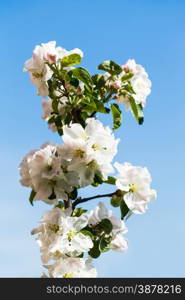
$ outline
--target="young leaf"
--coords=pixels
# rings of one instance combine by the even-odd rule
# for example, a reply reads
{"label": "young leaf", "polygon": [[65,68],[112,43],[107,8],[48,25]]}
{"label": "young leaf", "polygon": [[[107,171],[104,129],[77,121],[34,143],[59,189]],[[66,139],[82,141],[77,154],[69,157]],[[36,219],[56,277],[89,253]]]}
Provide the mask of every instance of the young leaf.
{"label": "young leaf", "polygon": [[104,237],[103,235],[100,239],[99,245],[99,249],[101,253],[102,253],[106,252],[110,250],[109,244],[111,243],[107,241]]}
{"label": "young leaf", "polygon": [[51,114],[53,115],[50,115],[48,121],[47,119],[48,124],[51,124],[55,122],[55,115]]}
{"label": "young leaf", "polygon": [[126,73],[121,79],[122,83],[123,82],[130,80],[134,75],[134,73]]}
{"label": "young leaf", "polygon": [[62,123],[61,116],[60,115],[55,118],[55,123],[56,127],[62,127]]}
{"label": "young leaf", "polygon": [[84,213],[88,211],[86,210],[85,210],[80,207],[78,208],[76,208],[73,212],[73,216],[78,217],[82,215]]}
{"label": "young leaf", "polygon": [[76,189],[75,187],[73,191],[69,193],[69,198],[73,200],[75,200],[76,199],[78,195],[78,191],[77,188]]}
{"label": "young leaf", "polygon": [[57,207],[63,210],[64,208],[64,202],[63,201],[59,201],[57,205],[54,207]]}
{"label": "young leaf", "polygon": [[116,179],[114,177],[110,176],[107,177],[109,178],[105,181],[103,182],[105,183],[113,185],[115,185]]}
{"label": "young leaf", "polygon": [[104,219],[97,225],[98,227],[99,228],[105,232],[106,234],[110,234],[111,230],[112,232],[113,226],[110,220],[105,218],[106,219]]}
{"label": "young leaf", "polygon": [[81,61],[81,56],[79,54],[75,54],[76,53],[66,56],[62,59],[61,60],[61,66],[64,67],[68,67],[79,64]]}
{"label": "young leaf", "polygon": [[128,214],[129,210],[129,209],[124,200],[123,199],[120,205],[121,217],[122,221],[127,214]]}
{"label": "young leaf", "polygon": [[87,88],[91,90],[91,88],[93,84],[93,82],[90,75],[87,70],[81,67],[78,67],[74,69],[69,72],[72,72],[73,76],[79,80],[80,80],[85,84]]}
{"label": "young leaf", "polygon": [[91,248],[91,250],[87,253],[93,258],[98,258],[99,257],[101,253],[99,249],[99,241],[95,241],[94,244],[93,248]]}
{"label": "young leaf", "polygon": [[53,100],[52,101],[52,106],[53,112],[58,113],[58,109],[59,101],[55,99]]}
{"label": "young leaf", "polygon": [[122,119],[122,115],[121,110],[120,110],[118,105],[114,103],[115,104],[111,104],[111,110],[113,118],[113,126],[114,130],[118,129],[121,125]]}
{"label": "young leaf", "polygon": [[115,207],[119,207],[121,203],[122,199],[121,197],[118,197],[115,195],[114,194],[110,201],[112,206]]}
{"label": "young leaf", "polygon": [[144,120],[144,116],[142,106],[140,104],[136,104],[134,98],[130,98],[130,100],[129,100],[132,110],[133,113],[135,118],[141,126],[142,123],[143,125]]}
{"label": "young leaf", "polygon": [[29,197],[29,201],[33,207],[33,201],[36,194],[36,193],[32,188],[32,190]]}
{"label": "young leaf", "polygon": [[105,81],[106,83],[104,76],[100,74],[95,74],[97,75],[93,75],[92,78],[93,81],[95,85],[98,89],[100,89],[105,86]]}
{"label": "young leaf", "polygon": [[94,179],[94,181],[92,185],[93,186],[97,187],[99,185],[103,183],[103,181],[101,177],[102,176],[100,176],[97,174],[95,174]]}
{"label": "young leaf", "polygon": [[99,71],[100,70],[103,70],[110,73],[112,75],[118,75],[122,72],[122,68],[116,63],[115,62],[110,60],[111,61],[105,61],[98,66]]}
{"label": "young leaf", "polygon": [[105,108],[103,103],[99,101],[100,102],[96,102],[97,110],[97,112],[104,113],[106,114],[110,112],[110,109],[106,107]]}

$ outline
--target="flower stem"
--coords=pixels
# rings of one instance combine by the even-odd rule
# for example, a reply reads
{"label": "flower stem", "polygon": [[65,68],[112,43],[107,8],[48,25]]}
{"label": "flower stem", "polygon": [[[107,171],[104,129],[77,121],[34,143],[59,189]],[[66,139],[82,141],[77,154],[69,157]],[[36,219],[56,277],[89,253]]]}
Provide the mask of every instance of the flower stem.
{"label": "flower stem", "polygon": [[72,209],[74,209],[78,204],[86,202],[90,200],[96,199],[98,198],[111,197],[117,193],[115,192],[106,194],[100,195],[98,195],[86,198],[78,198],[74,201],[72,205]]}

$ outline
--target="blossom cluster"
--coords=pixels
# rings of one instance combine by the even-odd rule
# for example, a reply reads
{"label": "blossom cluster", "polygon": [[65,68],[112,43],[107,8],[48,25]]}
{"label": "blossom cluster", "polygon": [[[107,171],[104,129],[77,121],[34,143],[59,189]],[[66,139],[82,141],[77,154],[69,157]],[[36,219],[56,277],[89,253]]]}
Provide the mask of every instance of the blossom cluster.
{"label": "blossom cluster", "polygon": [[[120,139],[115,137],[114,131],[120,127],[122,122],[122,113],[120,106],[123,102],[126,106],[126,110],[130,110],[139,124],[143,124],[144,118],[143,111],[147,98],[151,91],[151,82],[144,68],[136,63],[134,59],[129,59],[125,64],[120,65],[112,61],[105,61],[97,67],[104,73],[91,76],[87,70],[81,67],[76,67],[81,61],[84,53],[79,49],[67,50],[61,47],[56,47],[56,42],[52,41],[35,47],[32,57],[25,62],[24,71],[29,72],[32,83],[37,87],[37,94],[43,98],[42,103],[43,112],[42,117],[48,124],[49,128],[60,135],[60,141],[58,145],[49,142],[44,144],[38,149],[30,151],[23,159],[20,165],[21,185],[32,188],[29,199],[32,206],[35,200],[40,200],[52,205],[51,209],[44,214],[38,227],[32,230],[32,234],[37,234],[37,241],[40,250],[42,263],[49,273],[44,273],[42,277],[62,278],[77,277],[97,277],[97,272],[91,261],[109,250],[126,251],[129,244],[125,238],[127,231],[125,223],[130,216],[136,214],[143,214],[147,210],[149,201],[156,199],[156,191],[151,188],[151,175],[146,167],[134,166],[127,162],[119,163],[114,161]],[[114,189],[112,193],[83,198],[79,197],[80,189],[91,185],[96,188],[103,184],[110,184]],[[94,199],[108,197],[112,206],[120,209],[120,218],[116,217],[105,205],[101,200],[94,209],[89,212],[82,207],[77,206]],[[107,115],[111,112],[113,121],[113,129],[110,128],[97,119],[100,113]]]}
{"label": "blossom cluster", "polygon": [[[108,210],[104,204],[101,201],[96,208],[88,213],[84,212],[77,218],[70,208],[63,210],[61,208],[55,207],[45,213],[38,228],[32,230],[32,234],[38,234],[37,241],[40,248],[41,258],[45,268],[49,269],[49,277],[96,277],[96,271],[94,267],[92,267],[91,260],[92,250],[97,251],[96,246],[98,239],[101,241],[100,247],[102,247],[103,242],[106,243],[106,248],[104,247],[103,251],[107,251],[110,249],[118,251],[127,251],[127,241],[124,237],[124,235],[127,231],[126,227],[123,221],[112,215],[112,211]],[[108,232],[102,225],[107,222],[111,226]],[[88,253],[90,254],[85,258],[81,258]],[[51,261],[54,263],[48,265],[46,264]]]}
{"label": "blossom cluster", "polygon": [[20,166],[21,181],[22,185],[30,187],[35,191],[34,200],[41,200],[53,204],[53,199],[59,199],[68,200],[69,193],[78,188],[93,184],[97,174],[102,180],[106,180],[108,175],[113,172],[112,161],[117,152],[118,138],[117,141],[109,128],[103,126],[101,122],[92,118],[86,119],[86,127],[84,128],[78,123],[71,124],[70,126],[64,126],[63,131],[63,141],[64,143],[59,146],[49,143],[44,144],[39,150],[34,150],[27,154],[23,159]]}
{"label": "blossom cluster", "polygon": [[68,56],[72,54],[77,54],[83,57],[83,52],[79,49],[77,48],[69,51],[61,47],[56,47],[56,41],[52,41],[47,43],[42,43],[41,46],[36,46],[33,52],[33,53],[32,57],[25,62],[24,71],[30,73],[30,78],[32,82],[35,86],[37,86],[38,91],[38,95],[39,95],[45,98],[49,95],[48,82],[49,79],[51,79],[53,72],[49,66],[47,65],[50,64],[59,64],[60,60],[63,58]]}

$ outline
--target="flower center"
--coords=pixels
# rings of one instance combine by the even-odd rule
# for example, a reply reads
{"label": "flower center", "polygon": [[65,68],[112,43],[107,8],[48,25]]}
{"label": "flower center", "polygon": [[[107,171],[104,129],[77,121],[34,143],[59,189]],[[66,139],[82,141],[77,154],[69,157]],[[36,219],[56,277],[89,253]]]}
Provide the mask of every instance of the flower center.
{"label": "flower center", "polygon": [[135,192],[137,190],[137,186],[135,184],[131,184],[129,185],[130,187],[130,191]]}
{"label": "flower center", "polygon": [[85,151],[81,150],[82,149],[78,149],[76,150],[75,151],[74,156],[79,158],[83,158],[84,157]]}
{"label": "flower center", "polygon": [[62,257],[62,255],[59,250],[58,250],[53,253],[53,254],[56,259],[58,259]]}
{"label": "flower center", "polygon": [[63,278],[72,278],[73,277],[73,273],[72,273],[68,272],[70,273],[65,273],[63,276]]}
{"label": "flower center", "polygon": [[34,72],[36,73],[32,73],[33,77],[37,78],[38,79],[43,77],[43,74],[41,73]]}
{"label": "flower center", "polygon": [[68,234],[68,240],[71,241],[77,233],[78,232],[72,231],[71,230]]}
{"label": "flower center", "polygon": [[94,144],[92,147],[94,151],[101,150],[101,147],[98,145]]}
{"label": "flower center", "polygon": [[55,224],[50,224],[49,223],[48,228],[55,233],[57,233],[59,230],[59,225]]}
{"label": "flower center", "polygon": [[97,168],[97,164],[95,160],[93,160],[87,164],[87,166],[93,169],[96,169]]}

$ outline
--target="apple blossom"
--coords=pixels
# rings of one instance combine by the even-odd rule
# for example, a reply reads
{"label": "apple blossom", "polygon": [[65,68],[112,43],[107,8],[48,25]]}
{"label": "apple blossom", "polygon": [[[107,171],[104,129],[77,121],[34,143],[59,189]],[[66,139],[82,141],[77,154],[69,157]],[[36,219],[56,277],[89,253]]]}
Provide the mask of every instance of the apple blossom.
{"label": "apple blossom", "polygon": [[35,150],[31,152],[25,157],[20,165],[20,173],[22,177],[20,181],[23,185],[31,187],[35,192],[34,200],[42,200],[47,203],[54,204],[53,199],[55,198],[50,199],[51,195],[54,193],[56,199],[62,199],[67,200],[68,198],[67,193],[69,193],[73,190],[74,186],[78,186],[78,175],[72,171],[66,172],[68,166],[68,162],[62,159],[58,154],[56,144],[47,143],[42,146],[40,150]]}
{"label": "apple blossom", "polygon": [[81,253],[89,251],[93,245],[91,238],[87,236],[80,232],[88,223],[88,215],[83,213],[80,217],[71,216],[72,210],[69,208],[64,211],[57,207],[45,213],[41,221],[41,226],[40,226],[32,231],[32,234],[36,234],[39,233],[37,240],[42,255],[42,259],[43,263],[47,263],[49,259],[55,259],[64,255],[73,256],[79,256]]}
{"label": "apple blossom", "polygon": [[[57,261],[52,265],[45,265],[45,268],[47,268],[49,273],[49,277],[52,278],[92,278],[97,277],[97,273],[95,268],[92,266],[91,261],[90,259],[74,258],[70,257],[70,258],[61,259]],[[42,277],[47,277],[46,275]]]}
{"label": "apple blossom", "polygon": [[[147,96],[151,93],[151,82],[148,77],[148,75],[142,65],[136,64],[136,63],[134,59],[129,59],[122,67],[123,71],[120,76],[122,76],[129,72],[134,74],[133,75],[133,76],[130,80],[131,85],[135,93],[135,94],[132,95],[135,100],[136,104],[141,104],[143,108],[146,104],[146,100]],[[116,99],[121,103],[126,103],[126,106],[127,110],[130,109],[129,98],[126,96],[121,95]]]}
{"label": "apple blossom", "polygon": [[137,167],[139,166],[133,166],[129,163],[119,164],[120,163],[116,163],[114,164],[115,168],[119,171],[119,174],[117,178],[116,183],[117,188],[125,192],[124,199],[125,202],[128,207],[133,213],[140,214],[144,213],[146,211],[148,202],[156,198],[156,191],[152,189],[150,189],[151,180],[151,176],[147,168]]}

